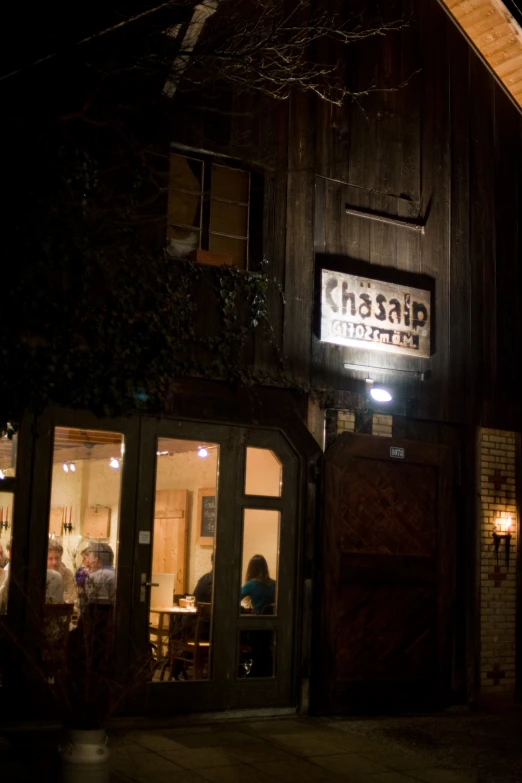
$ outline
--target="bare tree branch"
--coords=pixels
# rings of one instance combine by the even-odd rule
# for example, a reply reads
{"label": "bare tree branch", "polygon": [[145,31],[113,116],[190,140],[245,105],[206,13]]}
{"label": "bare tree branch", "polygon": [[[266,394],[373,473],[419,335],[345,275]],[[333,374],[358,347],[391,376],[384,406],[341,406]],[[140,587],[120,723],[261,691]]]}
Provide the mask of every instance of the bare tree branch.
{"label": "bare tree branch", "polygon": [[296,0],[290,9],[286,0],[204,0],[194,10],[193,16],[183,36],[164,89],[166,95],[172,98],[182,79],[184,87],[200,87],[214,80],[228,82],[240,89],[259,92],[278,100],[287,100],[292,90],[312,93],[328,103],[340,106],[348,98],[355,98],[380,88],[371,84],[359,92],[351,90],[346,82],[341,64],[345,47],[373,36],[380,36],[403,29],[408,22],[403,19],[385,19],[376,13],[369,21],[361,10],[346,14],[346,4],[335,3],[333,11],[324,3],[315,3],[310,0]]}

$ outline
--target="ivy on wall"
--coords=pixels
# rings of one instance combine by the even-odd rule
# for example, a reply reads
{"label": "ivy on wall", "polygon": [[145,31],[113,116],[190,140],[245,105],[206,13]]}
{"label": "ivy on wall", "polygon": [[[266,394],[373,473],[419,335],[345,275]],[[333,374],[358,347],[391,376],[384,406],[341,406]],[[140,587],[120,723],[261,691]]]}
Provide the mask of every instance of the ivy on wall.
{"label": "ivy on wall", "polygon": [[[77,290],[49,291],[49,285],[38,286],[40,268],[36,268],[27,305],[19,314],[17,326],[19,341],[13,342],[5,334],[0,340],[0,350],[5,371],[0,378],[0,397],[5,420],[17,420],[26,408],[38,410],[50,403],[88,409],[102,415],[116,415],[137,410],[160,411],[176,380],[187,376],[220,379],[235,383],[254,383],[258,381],[250,360],[253,332],[260,331],[274,346],[268,314],[268,298],[271,288],[277,288],[264,271],[246,272],[232,268],[202,268],[192,263],[161,257],[135,260],[108,271],[102,264],[86,263]],[[275,366],[283,368],[279,359]]]}
{"label": "ivy on wall", "polygon": [[[4,273],[4,298],[0,313],[0,408],[3,421],[17,421],[25,409],[39,410],[50,404],[89,409],[101,415],[117,415],[139,410],[160,412],[177,379],[193,376],[250,384],[261,381],[253,367],[253,343],[256,332],[273,346],[274,382],[284,382],[284,374],[269,320],[269,299],[282,295],[278,285],[271,277],[267,261],[252,272],[230,267],[209,267],[169,257],[158,242],[151,242],[151,225],[157,237],[163,219],[161,179],[157,199],[143,221],[144,203],[150,204],[150,173],[133,159],[100,164],[100,157],[76,142],[48,146],[39,153],[38,179],[28,176],[29,162],[11,180],[14,197],[9,214]],[[21,210],[16,192],[25,204]]]}

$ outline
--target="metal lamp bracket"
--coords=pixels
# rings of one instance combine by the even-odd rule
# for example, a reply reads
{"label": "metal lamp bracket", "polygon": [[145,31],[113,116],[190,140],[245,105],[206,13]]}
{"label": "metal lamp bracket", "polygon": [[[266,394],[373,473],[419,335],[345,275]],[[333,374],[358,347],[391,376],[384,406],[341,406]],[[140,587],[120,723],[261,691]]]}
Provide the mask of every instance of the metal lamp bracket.
{"label": "metal lamp bracket", "polygon": [[493,537],[495,549],[497,566],[499,562],[499,550],[502,539],[505,543],[505,556],[506,568],[509,569],[509,561],[510,549],[511,533],[500,533],[494,532]]}

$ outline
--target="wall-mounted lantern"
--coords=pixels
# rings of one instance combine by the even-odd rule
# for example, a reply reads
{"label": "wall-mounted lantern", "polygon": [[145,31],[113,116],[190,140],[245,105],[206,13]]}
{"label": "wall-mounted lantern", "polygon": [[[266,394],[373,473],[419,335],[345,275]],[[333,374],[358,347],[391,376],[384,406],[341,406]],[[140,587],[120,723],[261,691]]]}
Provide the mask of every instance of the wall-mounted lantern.
{"label": "wall-mounted lantern", "polygon": [[505,556],[506,568],[509,568],[510,540],[511,542],[511,516],[504,518],[500,517],[495,519],[495,530],[493,535],[497,564],[498,566],[500,544],[504,540],[505,548]]}

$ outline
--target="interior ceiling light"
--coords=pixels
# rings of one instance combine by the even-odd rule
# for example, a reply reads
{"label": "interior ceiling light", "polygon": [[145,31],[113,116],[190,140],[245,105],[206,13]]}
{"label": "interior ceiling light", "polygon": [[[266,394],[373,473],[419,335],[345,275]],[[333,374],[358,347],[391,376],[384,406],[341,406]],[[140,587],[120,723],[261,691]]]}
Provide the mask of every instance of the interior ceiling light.
{"label": "interior ceiling light", "polygon": [[158,451],[156,452],[157,456],[168,456],[169,454],[169,452],[167,451]]}
{"label": "interior ceiling light", "polygon": [[3,471],[3,470],[0,469],[0,480],[4,480],[5,479],[5,475]]}
{"label": "interior ceiling light", "polygon": [[120,463],[118,459],[114,457],[111,457],[109,461],[109,466],[114,469],[118,469],[120,467]]}
{"label": "interior ceiling light", "polygon": [[72,473],[76,472],[76,467],[74,462],[70,462],[69,464],[69,468]]}
{"label": "interior ceiling light", "polygon": [[392,396],[389,391],[385,389],[377,387],[372,387],[370,390],[370,394],[375,401],[386,403],[392,401]]}
{"label": "interior ceiling light", "polygon": [[69,467],[67,463],[65,462],[64,462],[62,467],[63,467],[64,472],[68,473],[69,471]]}
{"label": "interior ceiling light", "polygon": [[206,458],[208,455],[208,449],[202,446],[198,448],[198,456],[202,458]]}

